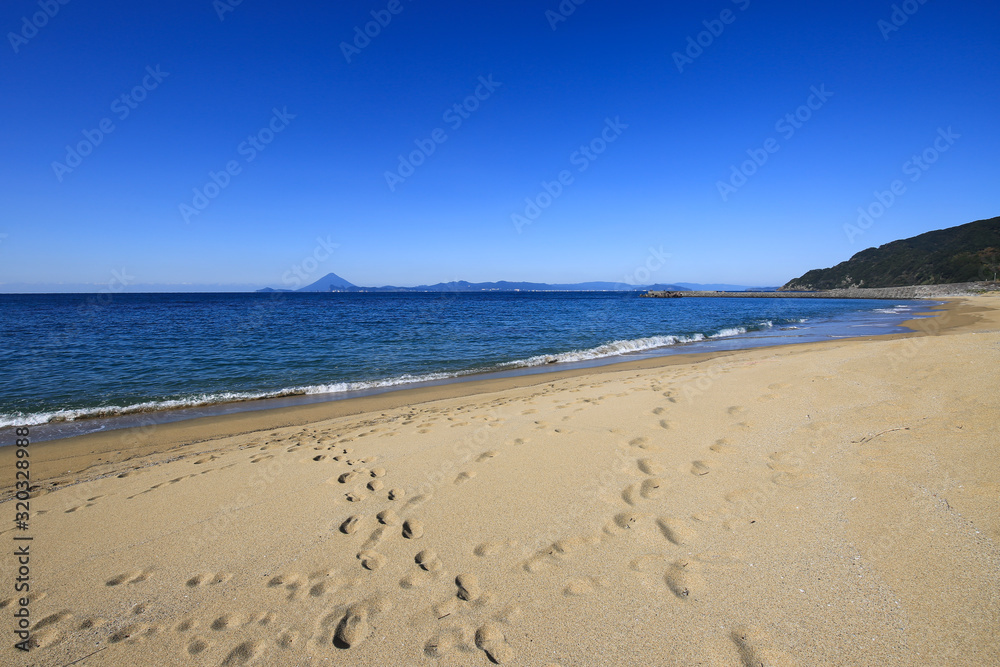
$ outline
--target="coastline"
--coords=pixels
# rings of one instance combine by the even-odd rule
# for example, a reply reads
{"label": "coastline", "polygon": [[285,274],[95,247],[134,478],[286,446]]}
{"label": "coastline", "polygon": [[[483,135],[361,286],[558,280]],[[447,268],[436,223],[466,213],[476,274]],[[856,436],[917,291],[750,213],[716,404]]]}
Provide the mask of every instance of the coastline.
{"label": "coastline", "polygon": [[[698,333],[613,341],[590,349],[576,349],[453,371],[429,370],[427,374],[357,381],[346,379],[316,386],[287,386],[281,389],[240,391],[175,397],[101,407],[52,409],[54,411],[26,415],[23,421],[15,421],[10,414],[0,421],[0,448],[12,442],[13,427],[30,427],[36,441],[63,440],[79,436],[131,428],[148,430],[174,422],[206,418],[218,418],[246,411],[276,410],[372,396],[404,390],[424,390],[439,385],[485,381],[568,370],[586,370],[640,360],[678,355],[709,354],[761,347],[797,344],[839,338],[855,338],[904,332],[907,326],[893,317],[894,309],[874,309],[874,320],[865,320],[866,310],[803,326],[775,325],[769,320],[754,326],[724,328],[710,335]],[[940,304],[942,300],[900,299],[911,303],[910,308]],[[892,331],[884,332],[882,327],[891,327]]]}
{"label": "coastline", "polygon": [[[940,306],[932,306],[928,312],[932,318],[907,320],[899,324],[913,332],[847,338],[837,340],[803,343],[788,343],[756,348],[674,354],[638,360],[624,360],[580,368],[550,370],[501,378],[471,378],[419,387],[405,387],[358,397],[341,398],[285,407],[241,410],[235,412],[90,433],[37,442],[33,450],[36,468],[41,467],[45,476],[58,475],[61,468],[78,471],[88,470],[97,465],[108,466],[105,455],[112,456],[111,462],[167,452],[176,447],[215,439],[249,435],[262,431],[306,425],[323,420],[389,410],[447,399],[467,398],[479,395],[541,385],[561,380],[597,374],[657,369],[664,367],[695,365],[719,358],[791,347],[811,349],[815,346],[837,345],[849,341],[891,340],[962,330],[976,322],[975,314],[982,308],[968,302],[970,297],[942,297]],[[12,447],[0,447],[0,466],[13,466],[15,452]],[[0,482],[0,494],[11,490],[5,482]]]}
{"label": "coastline", "polygon": [[[995,628],[1000,616],[1000,502],[997,497],[1000,463],[993,436],[1000,395],[994,360],[1000,351],[1000,297],[951,300],[933,318],[910,321],[911,333],[642,360],[598,368],[456,384],[282,410],[171,424],[145,432],[112,432],[31,446],[31,652],[23,655],[8,647],[11,664],[64,665],[99,652],[94,664],[412,664],[416,665],[575,664],[994,664],[1000,657]],[[0,557],[6,571],[17,566],[12,549]],[[6,471],[15,470],[12,451],[0,451]]]}

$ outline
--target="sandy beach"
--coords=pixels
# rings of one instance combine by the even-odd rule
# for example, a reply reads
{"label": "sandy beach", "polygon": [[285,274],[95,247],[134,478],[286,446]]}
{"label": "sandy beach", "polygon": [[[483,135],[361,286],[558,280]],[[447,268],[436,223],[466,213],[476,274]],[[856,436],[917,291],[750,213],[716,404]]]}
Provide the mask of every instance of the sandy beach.
{"label": "sandy beach", "polygon": [[[1000,296],[951,300],[935,318],[915,322],[912,334],[664,358],[591,369],[451,385],[267,412],[251,412],[30,445],[31,499],[28,531],[14,529],[15,447],[0,449],[4,516],[3,664],[18,665],[451,665],[1000,665],[1000,470]],[[20,546],[30,544],[30,595],[14,592]],[[17,651],[15,610],[29,609],[32,649]]]}

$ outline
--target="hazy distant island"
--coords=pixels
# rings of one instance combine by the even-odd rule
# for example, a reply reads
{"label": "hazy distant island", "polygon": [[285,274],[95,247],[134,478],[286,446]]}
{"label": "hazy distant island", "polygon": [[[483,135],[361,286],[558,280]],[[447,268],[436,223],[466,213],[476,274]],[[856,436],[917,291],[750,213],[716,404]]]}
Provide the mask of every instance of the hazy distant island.
{"label": "hazy distant island", "polygon": [[653,290],[674,291],[705,290],[736,291],[774,291],[778,287],[752,287],[728,284],[703,284],[691,283],[636,285],[601,281],[566,284],[557,284],[503,281],[474,283],[466,281],[457,281],[409,287],[393,286],[364,287],[355,285],[334,273],[330,273],[311,284],[297,289],[283,289],[267,288],[256,290],[258,292],[447,292],[484,292],[488,291],[503,292],[534,291],[588,291],[645,292]]}

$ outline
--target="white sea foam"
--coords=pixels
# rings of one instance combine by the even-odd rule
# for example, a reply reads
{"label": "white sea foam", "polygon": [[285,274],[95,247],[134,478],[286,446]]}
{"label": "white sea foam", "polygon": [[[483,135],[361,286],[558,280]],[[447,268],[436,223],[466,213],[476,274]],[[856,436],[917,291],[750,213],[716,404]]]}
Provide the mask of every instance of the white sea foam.
{"label": "white sea foam", "polygon": [[884,314],[895,314],[904,313],[909,311],[913,308],[907,305],[902,304],[887,308],[879,308],[872,311],[873,312]]}
{"label": "white sea foam", "polygon": [[618,340],[588,349],[578,350],[563,353],[544,355],[538,355],[528,358],[500,364],[501,367],[524,368],[556,363],[587,361],[597,359],[644,351],[675,345],[681,343],[689,343],[704,340],[705,336],[699,333],[691,336],[658,336],[627,340]]}
{"label": "white sea foam", "polygon": [[214,394],[202,394],[186,398],[144,402],[123,406],[116,405],[87,408],[59,410],[26,414],[21,412],[0,415],[0,427],[19,426],[29,426],[54,422],[74,421],[79,419],[117,416],[180,408],[192,407],[229,402],[235,402],[302,393],[291,390],[271,393],[265,392],[225,392]]}
{"label": "white sea foam", "polygon": [[[0,414],[0,427],[27,426],[92,418],[112,417],[145,413],[163,410],[200,407],[218,404],[302,395],[337,394],[387,388],[416,383],[451,379],[492,370],[515,368],[529,368],[550,364],[588,361],[706,340],[705,334],[697,333],[689,336],[655,336],[635,339],[614,341],[591,348],[553,354],[539,355],[499,364],[495,367],[416,375],[410,374],[368,381],[343,382],[292,387],[274,391],[205,393],[183,398],[141,402],[134,404],[48,411],[28,414],[16,413]],[[748,332],[746,327],[724,328],[706,338],[715,339],[739,335]],[[767,328],[774,325],[769,321],[759,323],[758,328]]]}
{"label": "white sea foam", "polygon": [[[736,327],[732,328],[725,328],[716,333],[709,336],[709,338],[714,339],[730,337],[747,333],[750,329],[743,327]],[[758,323],[755,327],[752,327],[752,330],[759,330],[772,328],[774,326],[772,321],[769,320]]]}

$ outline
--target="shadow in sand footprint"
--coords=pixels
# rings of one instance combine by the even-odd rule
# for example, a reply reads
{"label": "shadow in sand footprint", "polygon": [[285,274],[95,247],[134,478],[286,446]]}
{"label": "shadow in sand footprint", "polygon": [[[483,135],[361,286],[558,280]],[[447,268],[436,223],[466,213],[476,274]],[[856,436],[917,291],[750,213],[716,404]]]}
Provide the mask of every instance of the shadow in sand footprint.
{"label": "shadow in sand footprint", "polygon": [[222,667],[227,667],[248,664],[256,659],[263,652],[264,646],[264,641],[245,641],[237,646],[230,652],[222,663]]}
{"label": "shadow in sand footprint", "polygon": [[741,667],[785,667],[793,664],[785,655],[778,652],[763,650],[759,645],[759,641],[755,634],[745,627],[737,627],[730,634],[730,638],[735,644],[739,654]]}
{"label": "shadow in sand footprint", "polygon": [[665,580],[669,589],[678,598],[685,601],[694,600],[697,593],[703,583],[700,574],[700,566],[697,562],[686,559],[680,559],[671,564],[665,574]]}
{"label": "shadow in sand footprint", "polygon": [[403,537],[409,539],[419,539],[424,533],[424,525],[422,521],[415,519],[408,519],[403,523],[402,534]]}
{"label": "shadow in sand footprint", "polygon": [[491,623],[482,626],[476,631],[475,640],[476,646],[485,652],[488,658],[495,664],[502,664],[511,661],[514,657],[514,652],[506,642],[505,636],[498,625]]}
{"label": "shadow in sand footprint", "polygon": [[339,527],[339,531],[344,534],[350,535],[356,532],[360,526],[362,519],[362,517],[355,515],[349,517],[344,521],[343,521]]}
{"label": "shadow in sand footprint", "polygon": [[455,484],[458,485],[468,481],[475,477],[477,475],[476,471],[470,471],[464,471],[458,474],[454,481]]}
{"label": "shadow in sand footprint", "polygon": [[698,476],[703,476],[708,474],[711,470],[709,465],[704,461],[693,461],[690,470],[691,474]]}
{"label": "shadow in sand footprint", "polygon": [[365,641],[372,632],[368,622],[369,611],[365,605],[353,605],[347,612],[338,624],[333,637],[333,645],[340,649],[348,649]]}
{"label": "shadow in sand footprint", "polygon": [[683,520],[671,517],[662,517],[657,520],[657,524],[666,539],[676,545],[681,546],[689,544],[697,537],[697,533],[684,522]]}
{"label": "shadow in sand footprint", "polygon": [[203,640],[199,639],[195,639],[189,643],[187,647],[187,651],[190,655],[194,656],[199,655],[205,651],[209,647],[208,643]]}
{"label": "shadow in sand footprint", "polygon": [[473,602],[481,596],[482,592],[478,579],[474,574],[462,574],[457,576],[455,582],[458,589],[457,593],[457,597],[466,601]]}
{"label": "shadow in sand footprint", "polygon": [[424,571],[436,571],[441,569],[442,564],[436,552],[430,549],[429,549],[418,552],[415,557],[415,561]]}
{"label": "shadow in sand footprint", "polygon": [[150,575],[150,571],[138,572],[132,571],[134,572],[125,573],[118,575],[107,581],[105,585],[109,587],[113,587],[123,584],[132,584],[141,583],[147,580]]}

